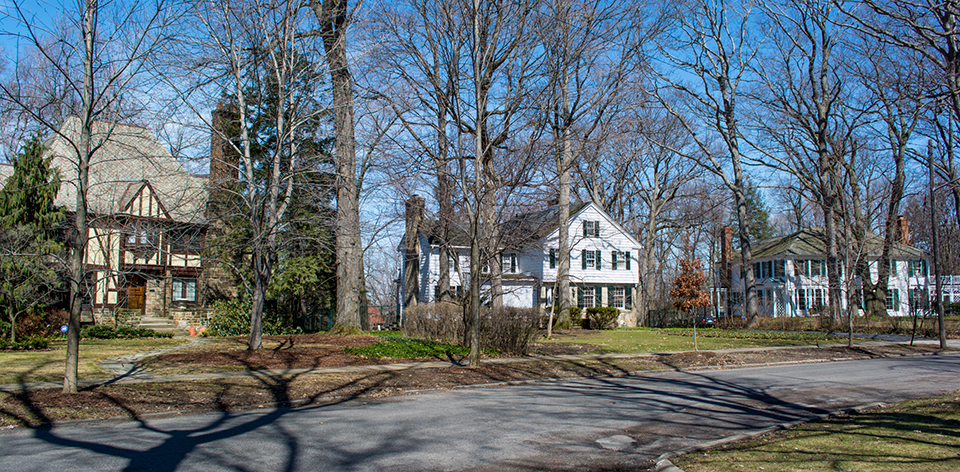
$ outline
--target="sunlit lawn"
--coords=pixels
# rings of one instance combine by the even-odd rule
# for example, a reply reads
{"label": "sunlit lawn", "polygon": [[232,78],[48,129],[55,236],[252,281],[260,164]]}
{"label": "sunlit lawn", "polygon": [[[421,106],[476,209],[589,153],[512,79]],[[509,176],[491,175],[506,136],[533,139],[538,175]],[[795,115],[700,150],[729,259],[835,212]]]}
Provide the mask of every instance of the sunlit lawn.
{"label": "sunlit lawn", "polygon": [[687,472],[726,471],[905,471],[955,471],[960,469],[960,391],[940,396],[892,405],[872,413],[856,414],[803,425],[793,430],[780,432],[738,445],[728,450],[689,454],[672,460],[677,465]]}
{"label": "sunlit lawn", "polygon": [[[589,344],[600,346],[600,352],[622,353],[645,352],[686,351],[694,349],[693,329],[659,329],[637,328],[556,334],[549,340],[540,340],[546,342]],[[844,342],[845,338],[831,337],[820,334],[757,332],[709,328],[697,330],[697,347],[702,350],[778,346],[811,345],[817,343],[837,343]]]}
{"label": "sunlit lawn", "polygon": [[[39,381],[55,381],[63,379],[66,344],[65,340],[51,341],[49,350],[35,351],[0,351],[0,384]],[[80,344],[78,374],[80,378],[95,378],[108,376],[105,372],[96,367],[97,363],[108,358],[182,344],[184,340],[158,338],[151,339],[82,340]]]}

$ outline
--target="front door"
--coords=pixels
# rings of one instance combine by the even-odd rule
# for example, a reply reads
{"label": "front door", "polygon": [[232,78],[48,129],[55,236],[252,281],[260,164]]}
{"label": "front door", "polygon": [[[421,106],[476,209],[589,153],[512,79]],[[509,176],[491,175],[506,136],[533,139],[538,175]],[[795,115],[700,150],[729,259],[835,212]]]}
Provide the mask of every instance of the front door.
{"label": "front door", "polygon": [[145,286],[134,286],[127,288],[127,293],[126,308],[139,310],[143,313],[145,306]]}

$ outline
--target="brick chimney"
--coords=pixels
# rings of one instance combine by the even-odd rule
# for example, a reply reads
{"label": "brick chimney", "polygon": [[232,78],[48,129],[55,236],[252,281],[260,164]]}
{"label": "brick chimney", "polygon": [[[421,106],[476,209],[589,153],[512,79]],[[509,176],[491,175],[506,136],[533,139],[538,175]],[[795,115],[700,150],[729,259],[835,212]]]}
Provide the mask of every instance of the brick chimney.
{"label": "brick chimney", "polygon": [[413,195],[406,203],[406,229],[404,237],[404,255],[403,286],[404,290],[403,301],[405,308],[417,306],[419,294],[419,261],[420,257],[419,232],[423,217],[425,200],[417,195]]}
{"label": "brick chimney", "polygon": [[730,260],[733,252],[732,243],[732,231],[730,227],[724,227],[721,232],[720,251],[720,273],[720,287],[731,288],[731,269]]}
{"label": "brick chimney", "polygon": [[910,237],[908,221],[904,216],[900,215],[897,221],[897,238],[901,244],[910,245]]}

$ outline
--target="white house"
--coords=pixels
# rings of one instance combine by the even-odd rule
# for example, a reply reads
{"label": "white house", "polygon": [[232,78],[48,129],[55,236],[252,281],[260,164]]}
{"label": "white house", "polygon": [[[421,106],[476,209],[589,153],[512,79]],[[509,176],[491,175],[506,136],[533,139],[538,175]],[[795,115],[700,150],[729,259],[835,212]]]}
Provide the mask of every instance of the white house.
{"label": "white house", "polygon": [[[829,303],[825,240],[823,229],[804,229],[790,235],[762,240],[752,246],[753,265],[761,316],[782,317],[806,316],[815,314]],[[893,244],[890,253],[891,261],[886,307],[891,316],[910,316],[917,301],[928,297],[928,254],[908,244],[908,236]],[[742,265],[736,260],[729,261],[729,274],[724,274],[724,257],[721,255],[720,280],[729,279],[730,306],[734,317],[742,313],[744,283]],[[878,235],[870,234],[865,248],[871,280],[876,280],[883,241]],[[864,307],[859,274],[851,279],[841,266],[842,294],[840,302],[842,310],[847,308],[848,290],[855,289],[860,308]],[[730,232],[725,230],[722,252],[730,253]],[[901,221],[901,234],[907,234],[905,221]],[[721,312],[726,304],[721,302]]]}
{"label": "white house", "polygon": [[[612,306],[621,309],[620,324],[636,325],[633,301],[639,278],[638,259],[640,243],[594,203],[571,204],[570,229],[570,283],[574,302],[580,307]],[[504,244],[499,255],[491,259],[501,264],[504,306],[525,308],[553,306],[557,284],[557,275],[559,239],[559,207],[551,206],[544,210],[516,216],[502,225],[500,230]],[[402,265],[400,277],[400,294],[408,294],[401,303],[402,307],[417,303],[431,303],[436,300],[440,271],[440,257],[447,257],[450,264],[450,287],[459,296],[469,284],[470,270],[470,251],[468,234],[462,226],[452,225],[448,236],[449,250],[445,255],[431,221],[420,223],[408,213],[408,236],[413,236],[412,226],[417,227],[415,245],[402,242],[398,248],[413,263]],[[485,280],[483,286],[489,289],[489,281]],[[409,252],[412,247],[416,258]],[[409,299],[415,293],[416,300]]]}

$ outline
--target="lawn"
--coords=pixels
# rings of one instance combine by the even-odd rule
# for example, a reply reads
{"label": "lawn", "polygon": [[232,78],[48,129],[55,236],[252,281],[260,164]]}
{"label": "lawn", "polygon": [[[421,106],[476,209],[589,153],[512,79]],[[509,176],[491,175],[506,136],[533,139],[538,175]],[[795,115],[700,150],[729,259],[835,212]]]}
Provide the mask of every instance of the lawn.
{"label": "lawn", "polygon": [[[580,344],[589,344],[599,347],[592,352],[618,353],[685,351],[694,350],[694,338],[692,329],[661,329],[638,328],[596,331],[576,331],[555,333],[550,340],[541,339],[540,342]],[[708,350],[776,346],[813,345],[817,343],[846,343],[845,338],[827,336],[819,333],[779,333],[716,329],[697,329],[698,338],[697,343],[700,350]]]}
{"label": "lawn", "polygon": [[931,398],[909,401],[882,408],[876,411],[831,418],[825,421],[808,423],[794,429],[771,434],[724,450],[690,454],[671,460],[686,472],[725,471],[836,471],[845,470],[868,471],[955,471],[960,469],[960,391]]}
{"label": "lawn", "polygon": [[[57,381],[63,379],[66,344],[66,340],[56,340],[50,342],[50,349],[37,351],[0,351],[0,384],[39,381]],[[91,378],[106,377],[107,373],[99,369],[96,364],[108,358],[182,344],[185,340],[163,339],[116,339],[112,340],[82,340],[80,344],[78,374],[80,378]]]}

